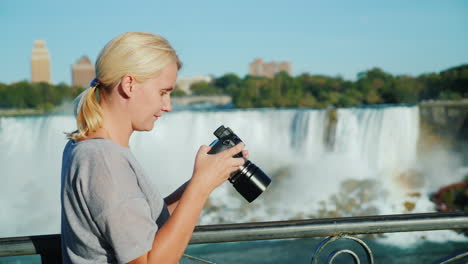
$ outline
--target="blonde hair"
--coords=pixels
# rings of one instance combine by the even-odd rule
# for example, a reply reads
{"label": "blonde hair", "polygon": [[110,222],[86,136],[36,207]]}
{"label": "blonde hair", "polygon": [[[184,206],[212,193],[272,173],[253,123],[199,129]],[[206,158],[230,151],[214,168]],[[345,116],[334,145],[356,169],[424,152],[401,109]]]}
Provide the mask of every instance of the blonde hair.
{"label": "blonde hair", "polygon": [[97,82],[93,81],[89,88],[81,95],[76,111],[77,131],[67,134],[67,138],[77,141],[87,138],[88,132],[93,131],[101,127],[103,122],[102,111],[99,103],[101,93],[110,94],[113,88],[118,85],[122,77],[126,74],[132,75],[137,81],[142,82],[148,79],[156,76],[169,64],[176,63],[179,70],[183,66],[176,53],[167,40],[160,36],[154,34],[142,32],[128,32],[120,35],[113,39],[103,48],[98,57],[95,64]]}

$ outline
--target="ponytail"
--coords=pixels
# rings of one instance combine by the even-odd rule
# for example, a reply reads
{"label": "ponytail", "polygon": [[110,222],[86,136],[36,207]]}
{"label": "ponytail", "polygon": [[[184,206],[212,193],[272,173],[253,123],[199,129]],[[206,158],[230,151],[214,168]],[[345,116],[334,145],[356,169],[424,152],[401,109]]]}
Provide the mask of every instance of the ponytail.
{"label": "ponytail", "polygon": [[79,101],[76,112],[76,118],[77,126],[78,130],[67,134],[67,138],[77,141],[84,139],[87,137],[88,132],[96,130],[102,126],[103,119],[102,116],[102,110],[97,98],[99,91],[98,87],[101,85],[95,78],[91,84],[91,85],[88,89],[84,91]]}

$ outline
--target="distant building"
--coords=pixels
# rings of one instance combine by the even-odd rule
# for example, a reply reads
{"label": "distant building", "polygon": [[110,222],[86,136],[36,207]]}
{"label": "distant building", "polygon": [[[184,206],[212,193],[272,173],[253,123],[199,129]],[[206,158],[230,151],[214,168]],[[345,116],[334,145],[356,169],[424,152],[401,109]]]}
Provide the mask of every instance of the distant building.
{"label": "distant building", "polygon": [[34,46],[32,51],[31,60],[31,82],[44,82],[51,83],[50,64],[50,56],[48,51],[46,47],[46,42],[43,40],[34,40]]}
{"label": "distant building", "polygon": [[274,62],[263,63],[263,74],[262,76],[270,78],[273,78],[276,73],[280,71],[277,70],[277,64],[278,63]]}
{"label": "distant building", "polygon": [[90,83],[95,77],[95,66],[87,56],[82,56],[76,63],[72,65],[72,86],[75,87],[88,87]]}
{"label": "distant building", "polygon": [[283,72],[281,71],[287,72],[291,77],[292,75],[292,67],[290,62],[278,62],[277,67],[278,65],[278,72]]}
{"label": "distant building", "polygon": [[275,74],[276,74],[282,71],[286,72],[290,75],[292,75],[292,69],[291,63],[286,61],[280,62],[274,62],[276,61],[269,62],[265,62],[260,58],[256,58],[249,66],[249,75],[254,76],[273,78]]}
{"label": "distant building", "polygon": [[177,88],[182,90],[187,94],[191,94],[190,86],[194,83],[199,82],[208,82],[208,83],[212,81],[212,78],[208,76],[198,75],[200,76],[188,77],[181,77],[177,79],[177,83],[176,84]]}
{"label": "distant building", "polygon": [[263,76],[263,59],[260,58],[256,58],[250,65],[250,67],[249,74],[253,76]]}

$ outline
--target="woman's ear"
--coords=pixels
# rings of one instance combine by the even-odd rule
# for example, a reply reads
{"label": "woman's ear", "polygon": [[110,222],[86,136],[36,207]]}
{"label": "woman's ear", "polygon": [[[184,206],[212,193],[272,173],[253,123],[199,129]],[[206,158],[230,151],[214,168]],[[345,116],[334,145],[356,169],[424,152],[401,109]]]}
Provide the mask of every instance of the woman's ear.
{"label": "woman's ear", "polygon": [[128,98],[132,97],[132,95],[134,91],[135,78],[132,76],[128,74],[125,74],[121,79],[120,85],[121,87],[121,92],[124,97]]}

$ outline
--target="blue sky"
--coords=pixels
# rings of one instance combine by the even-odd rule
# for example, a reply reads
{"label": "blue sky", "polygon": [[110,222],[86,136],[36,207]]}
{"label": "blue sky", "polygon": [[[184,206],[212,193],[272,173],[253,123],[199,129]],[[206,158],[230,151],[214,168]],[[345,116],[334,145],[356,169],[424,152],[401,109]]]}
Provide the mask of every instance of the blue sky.
{"label": "blue sky", "polygon": [[2,35],[0,43],[0,82],[7,83],[22,80],[30,80],[30,58],[34,39],[45,39],[51,58],[53,82],[71,83],[71,65],[83,55],[87,55],[94,62],[100,50],[110,39],[125,31],[146,31],[160,34],[168,39],[178,52],[184,64],[179,76],[209,75],[220,76],[231,71],[242,77],[248,72],[248,64],[257,56],[267,61],[292,61],[294,76],[306,72],[311,74],[340,75],[347,79],[355,79],[357,73],[377,66],[390,73],[416,75],[429,72],[436,72],[468,62],[468,0],[398,0],[386,1],[364,0],[329,0],[249,1],[245,0],[227,1],[220,0],[178,1],[115,1],[0,0],[0,31]]}

